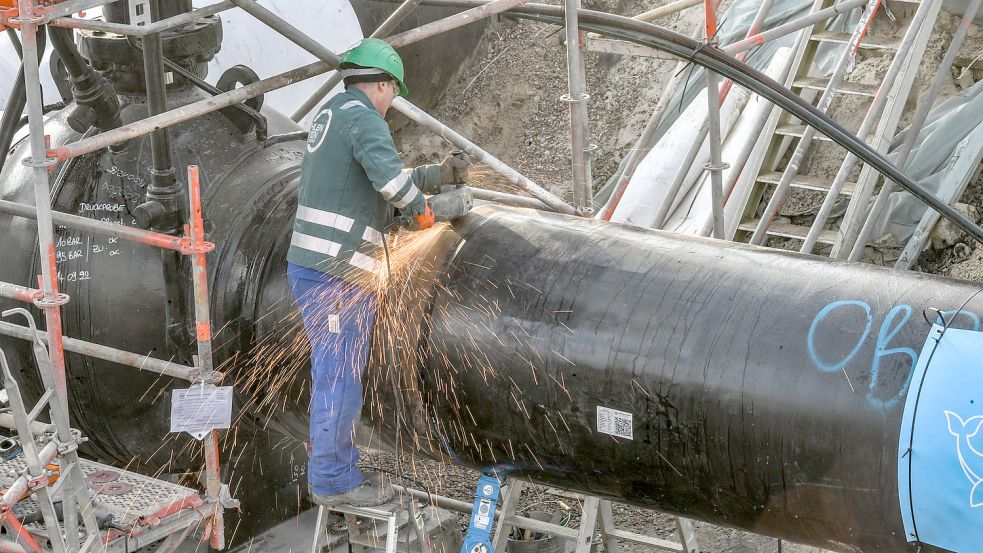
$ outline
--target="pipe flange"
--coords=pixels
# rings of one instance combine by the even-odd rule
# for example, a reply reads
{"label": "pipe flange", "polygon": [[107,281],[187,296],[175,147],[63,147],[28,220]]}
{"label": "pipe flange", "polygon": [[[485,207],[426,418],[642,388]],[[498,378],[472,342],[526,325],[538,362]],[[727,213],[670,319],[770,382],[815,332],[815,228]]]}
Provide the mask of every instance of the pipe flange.
{"label": "pipe flange", "polygon": [[184,255],[192,255],[209,253],[215,249],[215,244],[210,242],[203,242],[196,245],[194,241],[191,237],[182,237],[180,243],[180,252]]}
{"label": "pipe flange", "polygon": [[570,94],[565,94],[558,99],[562,102],[569,103],[577,103],[586,102],[590,99],[590,95],[586,93],[581,93],[579,99],[574,100]]}
{"label": "pipe flange", "polygon": [[57,307],[67,304],[70,300],[70,295],[63,293],[58,293],[51,297],[46,297],[42,295],[35,297],[33,302],[35,306],[41,309],[45,309]]}
{"label": "pipe flange", "polygon": [[56,165],[60,161],[55,157],[47,157],[42,160],[38,161],[31,157],[29,157],[22,160],[22,164],[28,167],[33,168],[48,168]]}
{"label": "pipe flange", "polygon": [[[81,30],[79,34],[79,51],[95,69],[103,72],[112,71],[114,85],[118,91],[144,93],[145,83],[142,51],[130,43],[127,36],[104,31]],[[164,56],[200,78],[204,78],[207,73],[207,64],[221,48],[222,38],[222,25],[219,16],[210,16],[160,33],[160,41]],[[168,88],[187,86],[189,81],[173,73],[173,84],[168,82]]]}
{"label": "pipe flange", "polygon": [[730,164],[726,162],[722,162],[720,165],[715,165],[710,162],[708,162],[703,165],[704,169],[708,171],[721,171],[726,170],[730,168]]}

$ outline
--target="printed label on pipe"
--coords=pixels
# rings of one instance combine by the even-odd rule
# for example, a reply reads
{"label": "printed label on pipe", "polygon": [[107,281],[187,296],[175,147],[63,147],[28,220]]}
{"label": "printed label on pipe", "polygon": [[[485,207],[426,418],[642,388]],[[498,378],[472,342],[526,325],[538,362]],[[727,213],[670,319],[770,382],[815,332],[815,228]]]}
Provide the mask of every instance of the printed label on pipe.
{"label": "printed label on pipe", "polygon": [[597,406],[597,431],[606,434],[631,440],[633,439],[633,414],[628,412],[621,411],[601,406]]}
{"label": "printed label on pipe", "polygon": [[187,432],[200,441],[212,430],[229,428],[231,424],[233,391],[233,386],[216,387],[212,386],[195,386],[189,389],[172,389],[171,423],[170,432]]}

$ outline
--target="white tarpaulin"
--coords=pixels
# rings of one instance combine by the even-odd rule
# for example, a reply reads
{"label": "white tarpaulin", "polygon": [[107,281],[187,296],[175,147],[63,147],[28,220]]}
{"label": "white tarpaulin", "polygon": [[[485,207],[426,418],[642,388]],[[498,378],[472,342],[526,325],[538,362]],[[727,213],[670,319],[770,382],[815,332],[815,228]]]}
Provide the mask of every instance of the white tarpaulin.
{"label": "white tarpaulin", "polygon": [[[983,81],[945,101],[930,112],[902,169],[904,173],[947,203],[957,201],[970,181],[975,175],[983,157],[983,105]],[[883,238],[888,234],[893,235],[893,240],[902,243],[910,237],[915,227],[929,208],[905,191],[892,194],[886,207],[885,215],[873,230],[872,239]],[[911,128],[904,130],[895,137],[889,156],[892,162],[896,162],[897,152]]]}
{"label": "white tarpaulin", "polygon": [[[260,78],[267,78],[298,66],[316,61],[315,57],[294,44],[240,9],[231,9],[220,13],[223,24],[223,40],[222,49],[209,64],[207,81],[214,84],[226,69],[239,64],[246,65],[255,71]],[[295,0],[270,0],[263,3],[266,7],[334,52],[346,51],[363,37],[355,14],[348,0],[320,0],[316,2],[299,2]],[[323,76],[268,93],[265,97],[266,105],[288,115],[313,93],[327,77]],[[0,36],[0,110],[5,105],[20,66],[19,58],[9,40],[4,36]],[[44,102],[48,104],[61,100],[50,74],[48,63],[50,46],[41,67]],[[193,3],[196,8],[216,3],[220,0],[197,0]],[[92,18],[101,14],[97,8],[86,13],[86,18]]]}

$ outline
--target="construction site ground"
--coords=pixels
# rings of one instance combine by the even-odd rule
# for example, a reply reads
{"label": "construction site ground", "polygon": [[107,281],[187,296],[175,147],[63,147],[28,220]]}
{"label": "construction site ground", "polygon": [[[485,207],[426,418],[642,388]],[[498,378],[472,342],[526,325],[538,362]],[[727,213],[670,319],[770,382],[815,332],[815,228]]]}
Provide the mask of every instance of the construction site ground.
{"label": "construction site ground", "polygon": [[[695,522],[696,534],[701,553],[831,553],[822,549],[787,542],[730,528]],[[419,489],[428,488],[431,493],[468,502],[473,501],[478,475],[476,471],[421,458],[414,458],[411,463],[404,459],[405,485]],[[235,549],[234,553],[307,553],[311,546],[315,516],[314,510],[309,510],[254,539],[247,540]],[[667,514],[620,504],[613,504],[614,519],[617,528],[676,542],[675,518]],[[561,503],[571,508],[570,526],[578,526],[579,519],[578,495],[546,486],[530,485],[524,491],[519,506],[520,515],[530,508],[539,511],[551,512],[562,508]],[[394,454],[362,448],[361,465],[364,470],[377,470],[390,471],[396,466]],[[622,542],[619,546],[624,553],[641,553],[653,550],[644,546]],[[460,513],[459,518],[462,535],[467,531],[468,517]],[[196,550],[194,545],[188,543],[181,553],[190,553]],[[568,553],[573,551],[574,545],[567,543],[565,549]],[[603,552],[603,544],[598,544],[598,550]]]}

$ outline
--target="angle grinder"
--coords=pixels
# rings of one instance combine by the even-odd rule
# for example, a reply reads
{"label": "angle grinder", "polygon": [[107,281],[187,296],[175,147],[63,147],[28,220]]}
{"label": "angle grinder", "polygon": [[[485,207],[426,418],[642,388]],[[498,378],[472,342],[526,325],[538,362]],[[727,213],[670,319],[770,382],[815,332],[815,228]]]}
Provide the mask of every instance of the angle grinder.
{"label": "angle grinder", "polygon": [[[466,214],[473,208],[473,196],[469,187],[460,187],[429,197],[427,201],[434,215],[435,222],[445,222],[452,221]],[[396,226],[407,228],[413,228],[415,221],[410,215],[400,215],[389,228]]]}

